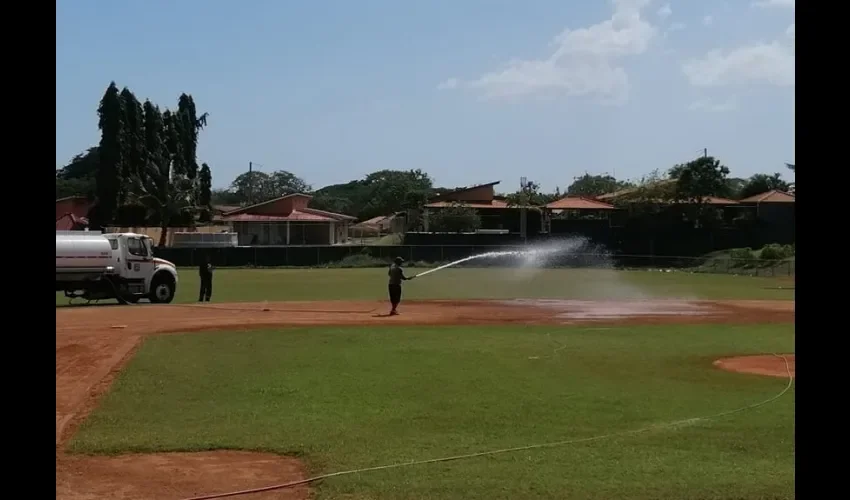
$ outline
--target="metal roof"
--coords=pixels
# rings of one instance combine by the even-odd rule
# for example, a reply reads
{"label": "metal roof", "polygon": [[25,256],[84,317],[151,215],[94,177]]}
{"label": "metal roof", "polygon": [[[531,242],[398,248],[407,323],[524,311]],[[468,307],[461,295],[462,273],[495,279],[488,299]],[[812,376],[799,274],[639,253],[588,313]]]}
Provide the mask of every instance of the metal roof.
{"label": "metal roof", "polygon": [[751,196],[738,201],[741,203],[795,203],[795,195],[793,194],[777,190],[771,190],[766,192]]}
{"label": "metal roof", "polygon": [[579,196],[568,196],[545,205],[545,208],[550,209],[555,209],[560,210],[564,209],[571,210],[612,210],[616,209],[613,205],[592,199]]}

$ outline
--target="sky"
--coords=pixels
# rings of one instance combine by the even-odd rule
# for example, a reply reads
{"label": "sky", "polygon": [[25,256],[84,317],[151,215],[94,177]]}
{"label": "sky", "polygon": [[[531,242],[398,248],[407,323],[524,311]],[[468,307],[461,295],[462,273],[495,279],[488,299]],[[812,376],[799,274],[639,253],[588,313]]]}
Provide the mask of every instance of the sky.
{"label": "sky", "polygon": [[142,3],[101,0],[57,0],[56,121],[56,168],[100,140],[95,109],[111,80],[164,107],[175,107],[181,92],[192,94],[200,112],[209,112],[208,126],[201,134],[197,160],[211,165],[214,187],[225,187],[252,162],[260,171],[289,170],[316,187],[357,179],[379,169],[424,169],[439,186],[453,187],[500,181],[499,191],[514,191],[523,176],[547,189],[564,188],[577,176],[589,173],[632,179],[694,159],[706,149],[738,177],[778,172],[791,181],[795,178],[783,163],[794,163],[795,0],[431,0],[423,2],[388,0],[148,0]]}

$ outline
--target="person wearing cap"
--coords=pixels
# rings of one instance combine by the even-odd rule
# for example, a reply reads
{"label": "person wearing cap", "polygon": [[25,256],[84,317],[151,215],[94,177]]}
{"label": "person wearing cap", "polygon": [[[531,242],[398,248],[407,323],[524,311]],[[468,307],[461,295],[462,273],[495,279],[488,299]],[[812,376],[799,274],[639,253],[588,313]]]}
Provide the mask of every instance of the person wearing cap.
{"label": "person wearing cap", "polygon": [[388,273],[389,279],[388,288],[391,307],[390,315],[398,315],[397,307],[401,300],[402,293],[402,289],[401,285],[402,281],[413,279],[415,277],[405,277],[402,266],[405,260],[401,257],[396,257],[390,267]]}

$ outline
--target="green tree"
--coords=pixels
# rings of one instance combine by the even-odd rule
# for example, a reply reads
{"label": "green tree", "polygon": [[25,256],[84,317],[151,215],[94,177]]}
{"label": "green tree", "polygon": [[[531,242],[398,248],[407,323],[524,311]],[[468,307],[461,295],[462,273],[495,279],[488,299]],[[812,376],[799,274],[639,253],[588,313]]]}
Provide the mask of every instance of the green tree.
{"label": "green tree", "polygon": [[272,196],[272,199],[290,194],[299,193],[309,193],[313,188],[303,180],[291,172],[283,170],[278,170],[271,173],[267,179],[268,185],[267,189]]}
{"label": "green tree", "polygon": [[[143,169],[147,161],[146,156],[144,132],[144,116],[143,107],[136,96],[125,86],[120,95],[124,114],[123,120],[124,124],[122,146],[123,169],[121,173],[123,179],[129,179],[138,175],[139,171]],[[122,201],[126,199],[129,187],[122,184]]]}
{"label": "green tree", "polygon": [[737,178],[728,178],[726,181],[726,186],[724,190],[724,196],[733,199],[740,199],[742,191],[746,185],[749,179]]}
{"label": "green tree", "polygon": [[509,206],[519,207],[524,206],[537,209],[536,208],[547,204],[560,197],[555,194],[551,194],[541,193],[539,184],[533,181],[528,181],[524,187],[516,192],[507,195],[506,200]]}
{"label": "green tree", "polygon": [[364,219],[390,214],[409,209],[415,209],[426,203],[433,187],[433,183],[429,175],[420,169],[403,171],[395,170],[382,170],[369,174],[363,181],[365,200],[358,217]]}
{"label": "green tree", "polygon": [[699,158],[690,162],[672,167],[669,172],[670,178],[676,180],[676,196],[678,200],[701,206],[707,197],[714,196],[723,196],[727,187],[726,180],[730,170],[713,157],[708,156]]}
{"label": "green tree", "polygon": [[252,204],[259,203],[294,193],[310,193],[311,187],[302,179],[289,171],[279,170],[270,174],[258,171],[245,172],[236,177],[229,187],[227,199],[232,203],[239,204]]}
{"label": "green tree", "polygon": [[91,221],[91,227],[96,228],[104,227],[112,221],[118,206],[122,180],[121,175],[123,168],[124,113],[122,100],[117,86],[113,80],[108,87],[100,103],[98,110],[99,121],[98,125],[101,132],[101,138],[99,146],[100,163],[97,172],[95,189],[97,204],[90,217]]}
{"label": "green tree", "polygon": [[174,116],[174,127],[177,131],[180,147],[178,152],[182,157],[180,162],[182,169],[182,174],[192,181],[196,181],[199,169],[197,161],[197,148],[200,131],[207,126],[208,112],[198,116],[195,103],[191,95],[184,93],[179,96],[177,110]]}
{"label": "green tree", "polygon": [[761,174],[756,174],[750,177],[747,182],[741,190],[740,194],[740,198],[745,198],[773,190],[788,191],[790,184],[783,180],[780,173],[774,173],[773,175]]}
{"label": "green tree", "polygon": [[717,211],[713,211],[711,216],[706,216],[710,213],[706,198],[713,196],[728,196],[727,176],[731,170],[713,157],[705,156],[687,163],[674,166],[669,172],[671,178],[675,180],[675,200],[686,203],[682,210],[695,225],[699,225],[705,222],[716,220]]}
{"label": "green tree", "polygon": [[192,200],[194,186],[187,176],[173,168],[173,153],[167,150],[169,131],[165,125],[164,114],[148,100],[144,103],[145,126],[145,144],[148,155],[148,162],[144,171],[134,178],[134,191],[138,202],[145,206],[151,216],[158,219],[161,231],[159,246],[166,245],[169,224],[174,216],[195,210]]}
{"label": "green tree", "polygon": [[611,175],[592,175],[585,173],[584,175],[574,178],[573,182],[567,187],[567,194],[577,196],[593,197],[608,193],[612,193],[630,187],[634,187],[631,183],[619,181]]}
{"label": "green tree", "polygon": [[211,171],[207,163],[202,163],[199,173],[199,178],[198,205],[201,210],[199,220],[206,223],[211,221],[212,217],[212,206],[211,208],[212,196],[211,190],[212,182]]}
{"label": "green tree", "polygon": [[461,203],[454,203],[449,206],[429,212],[429,230],[436,232],[458,233],[475,231],[481,227],[481,218],[476,210]]}
{"label": "green tree", "polygon": [[56,170],[56,199],[72,196],[84,196],[91,199],[96,199],[96,178],[100,160],[98,147],[91,147],[73,157],[70,162],[61,168]]}

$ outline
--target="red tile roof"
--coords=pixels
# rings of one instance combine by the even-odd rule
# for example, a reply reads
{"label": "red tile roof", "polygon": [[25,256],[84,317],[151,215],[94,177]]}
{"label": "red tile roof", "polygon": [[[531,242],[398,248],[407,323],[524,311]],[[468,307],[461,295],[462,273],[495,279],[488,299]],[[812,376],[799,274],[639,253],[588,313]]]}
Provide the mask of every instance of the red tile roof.
{"label": "red tile roof", "polygon": [[289,221],[308,222],[334,222],[339,220],[332,217],[303,212],[298,210],[294,210],[287,215],[265,215],[240,213],[232,215],[223,215],[221,220],[225,222],[285,222]]}
{"label": "red tile roof", "polygon": [[506,201],[494,199],[491,203],[482,203],[455,201],[438,201],[424,205],[427,208],[439,208],[448,207],[456,205],[460,205],[471,208],[482,209],[496,209],[511,208]]}
{"label": "red tile roof", "polygon": [[353,221],[357,219],[356,217],[348,215],[331,212],[312,208],[306,207],[300,209],[301,212],[329,217],[333,219],[340,220],[348,220]]}
{"label": "red tile roof", "polygon": [[487,183],[475,185],[467,187],[458,188],[451,191],[444,192],[437,196],[437,198],[465,192],[484,187],[489,187],[494,186],[500,184],[501,180]]}
{"label": "red tile roof", "polygon": [[[244,207],[235,207],[235,209],[222,213],[220,219],[225,221],[246,220],[251,220],[255,221],[264,220],[277,220],[281,221],[292,220],[339,221],[354,221],[357,217],[325,211],[304,206],[313,196],[301,193],[293,193],[281,197]],[[290,199],[297,198],[307,199],[306,203],[300,204],[287,215],[285,211],[292,207],[288,203],[283,206],[280,214],[251,214],[251,212],[259,207],[276,204],[282,200]],[[268,219],[247,218],[249,219],[236,219],[235,216],[244,216],[249,214],[253,217],[265,217]]]}
{"label": "red tile roof", "polygon": [[89,222],[87,218],[83,217],[78,217],[71,213],[67,213],[56,220],[56,230],[73,230],[88,226]]}
{"label": "red tile roof", "polygon": [[212,207],[213,211],[220,213],[224,213],[233,211],[237,210],[242,207],[235,205],[215,205],[213,206]]}
{"label": "red tile roof", "polygon": [[795,195],[793,194],[777,190],[772,190],[767,192],[751,196],[738,201],[741,203],[795,203]]}
{"label": "red tile roof", "polygon": [[599,201],[579,196],[568,196],[548,204],[544,207],[548,209],[559,210],[567,209],[570,210],[612,210],[616,209],[613,205]]}
{"label": "red tile roof", "polygon": [[239,213],[249,213],[251,210],[261,206],[270,205],[285,199],[300,197],[303,198],[312,199],[311,195],[300,193],[293,193],[284,196],[243,207],[239,207],[234,210],[229,211],[224,213],[223,215],[229,215]]}

